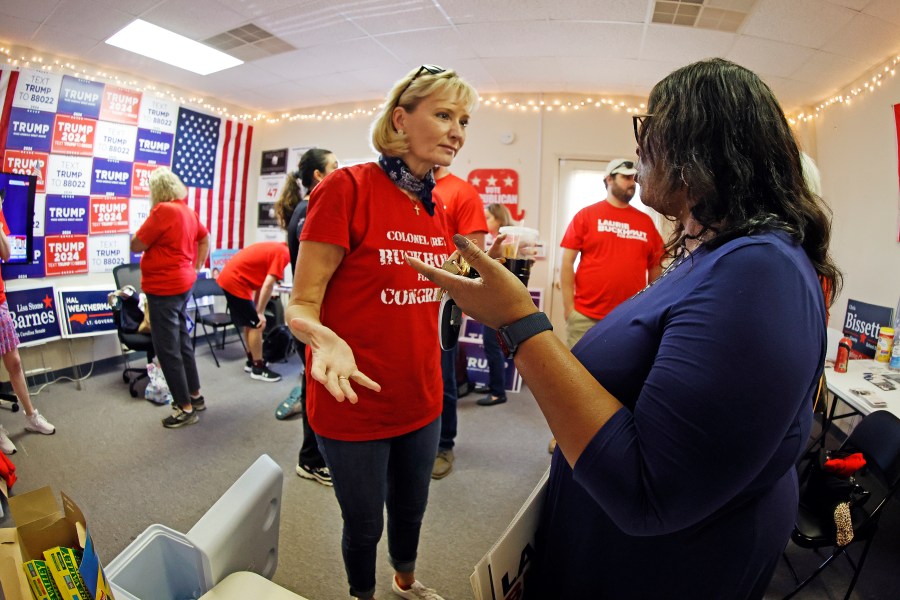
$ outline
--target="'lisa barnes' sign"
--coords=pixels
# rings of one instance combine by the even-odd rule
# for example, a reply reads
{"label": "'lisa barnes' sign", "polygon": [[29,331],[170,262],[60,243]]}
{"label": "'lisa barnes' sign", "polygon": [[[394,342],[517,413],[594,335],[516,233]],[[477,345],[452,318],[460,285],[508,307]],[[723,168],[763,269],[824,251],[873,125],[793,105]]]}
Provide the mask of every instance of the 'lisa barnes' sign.
{"label": "'lisa barnes' sign", "polygon": [[7,300],[11,316],[14,322],[21,346],[36,345],[59,339],[61,334],[55,303],[54,291],[51,286],[28,289],[7,291]]}

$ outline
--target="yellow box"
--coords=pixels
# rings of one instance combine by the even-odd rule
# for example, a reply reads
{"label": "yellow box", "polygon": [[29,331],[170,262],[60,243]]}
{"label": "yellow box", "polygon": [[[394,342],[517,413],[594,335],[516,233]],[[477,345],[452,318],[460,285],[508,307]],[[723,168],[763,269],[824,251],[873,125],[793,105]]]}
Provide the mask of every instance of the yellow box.
{"label": "yellow box", "polygon": [[59,546],[43,551],[45,560],[63,600],[92,600],[90,595],[85,588],[77,567],[77,559],[73,550],[66,547]]}
{"label": "yellow box", "polygon": [[57,589],[45,561],[39,560],[33,560],[23,563],[23,567],[35,600],[61,600]]}

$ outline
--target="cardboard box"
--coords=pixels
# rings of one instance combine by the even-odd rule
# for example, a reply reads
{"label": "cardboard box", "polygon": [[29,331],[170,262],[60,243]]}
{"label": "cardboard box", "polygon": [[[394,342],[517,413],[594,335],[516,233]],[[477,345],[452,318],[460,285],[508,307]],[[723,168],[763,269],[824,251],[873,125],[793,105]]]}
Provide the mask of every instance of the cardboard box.
{"label": "cardboard box", "polygon": [[32,600],[29,584],[22,566],[24,562],[32,560],[43,560],[43,552],[58,546],[73,548],[84,548],[83,558],[79,567],[83,581],[96,600],[105,600],[113,598],[86,526],[86,520],[80,508],[65,494],[61,493],[62,511],[49,486],[9,498],[9,506],[12,517],[17,526],[13,528],[0,528],[0,584],[6,600]]}

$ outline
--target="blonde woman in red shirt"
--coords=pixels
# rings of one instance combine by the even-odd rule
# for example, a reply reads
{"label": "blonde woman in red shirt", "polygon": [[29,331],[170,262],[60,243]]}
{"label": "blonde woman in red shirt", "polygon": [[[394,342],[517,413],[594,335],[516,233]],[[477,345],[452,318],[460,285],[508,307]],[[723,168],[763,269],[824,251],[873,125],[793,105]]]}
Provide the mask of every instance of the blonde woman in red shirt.
{"label": "blonde woman in red shirt", "polygon": [[306,396],[309,419],[330,472],[344,519],[342,547],[351,596],[367,600],[375,597],[376,548],[383,531],[386,507],[389,557],[394,571],[390,589],[401,598],[441,600],[440,594],[418,582],[415,572],[418,544],[440,429],[442,386],[437,325],[440,290],[406,266],[404,256],[411,254],[438,266],[450,255],[443,206],[432,197],[434,166],[449,166],[464,143],[470,114],[477,101],[477,92],[453,71],[425,64],[396,83],[372,129],[372,144],[380,154],[379,161],[342,168],[330,174],[313,191],[301,239],[292,298],[285,314],[294,334],[309,347],[311,384]]}
{"label": "blonde woman in red shirt", "polygon": [[200,384],[191,337],[188,331],[186,307],[196,278],[196,274],[205,262],[209,251],[208,231],[200,221],[198,216],[183,200],[188,192],[180,179],[166,167],[159,167],[150,174],[151,210],[147,219],[135,235],[131,243],[131,252],[143,252],[141,263],[141,288],[147,296],[154,349],[173,398],[173,414],[162,421],[165,428],[177,428],[196,423],[198,419],[197,413],[206,409],[204,398],[200,392]]}

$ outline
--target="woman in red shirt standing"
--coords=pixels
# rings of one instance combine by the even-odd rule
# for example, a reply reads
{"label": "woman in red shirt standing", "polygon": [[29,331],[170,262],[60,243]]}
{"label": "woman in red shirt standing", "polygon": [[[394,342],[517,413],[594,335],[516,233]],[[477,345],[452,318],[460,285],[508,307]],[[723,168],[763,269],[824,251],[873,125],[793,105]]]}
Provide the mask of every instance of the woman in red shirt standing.
{"label": "woman in red shirt standing", "polygon": [[187,191],[180,179],[166,167],[159,167],[150,175],[151,209],[148,217],[131,242],[131,252],[144,252],[141,261],[141,290],[147,295],[154,349],[173,398],[173,414],[162,421],[166,428],[177,428],[198,422],[197,412],[205,409],[191,338],[187,326],[186,306],[199,270],[205,262],[209,251],[208,231],[184,201]]}
{"label": "woman in red shirt standing", "polygon": [[351,596],[367,600],[375,596],[376,549],[384,527],[383,514],[387,507],[388,550],[394,573],[390,589],[402,598],[441,600],[439,595],[416,580],[415,571],[418,543],[439,436],[442,390],[437,324],[440,290],[405,266],[407,253],[438,266],[450,255],[442,206],[432,198],[434,166],[449,166],[464,142],[470,113],[477,101],[477,92],[453,71],[425,64],[396,83],[372,129],[372,144],[381,154],[378,161],[335,170],[317,186],[311,195],[307,220],[303,228],[292,297],[285,315],[295,335],[308,346],[310,375],[307,403],[309,420],[330,471],[344,520],[342,547]]}

